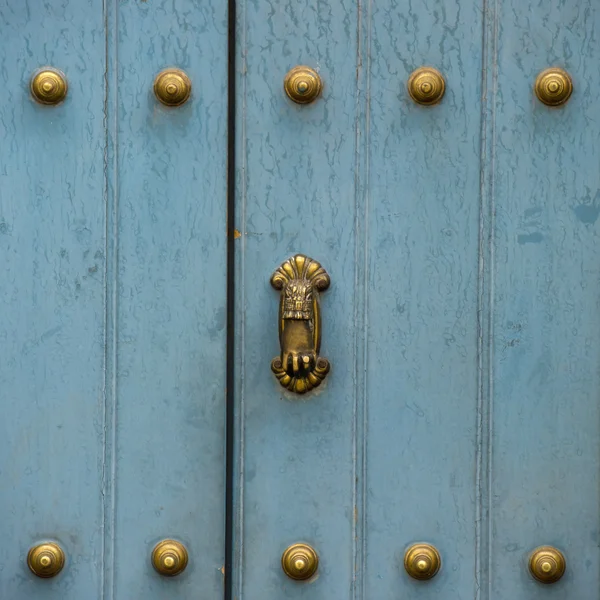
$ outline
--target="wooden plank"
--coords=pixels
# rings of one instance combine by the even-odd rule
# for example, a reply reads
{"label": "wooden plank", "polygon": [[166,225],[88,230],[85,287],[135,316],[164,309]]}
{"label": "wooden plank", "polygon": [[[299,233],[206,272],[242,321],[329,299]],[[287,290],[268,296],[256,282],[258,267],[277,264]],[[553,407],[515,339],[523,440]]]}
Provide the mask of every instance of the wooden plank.
{"label": "wooden plank", "polygon": [[[480,207],[482,15],[477,2],[429,0],[418,4],[385,2],[373,6],[370,58],[370,130],[368,148],[367,265],[366,360],[366,566],[364,598],[437,598],[470,599],[476,596],[477,512],[478,481],[476,477],[478,410],[478,328]],[[413,103],[406,89],[411,71],[423,65],[436,67],[446,79],[446,94],[439,105],[427,107]],[[404,552],[412,543],[427,542],[439,548],[443,568],[433,580],[425,583],[407,577],[403,564]]]}
{"label": "wooden plank", "polygon": [[[41,3],[25,0],[18,2],[0,2],[0,66],[3,82],[0,105],[0,144],[3,152],[0,170],[0,253],[2,257],[0,333],[2,352],[0,375],[2,418],[0,459],[2,482],[0,501],[2,545],[0,549],[0,597],[15,600],[38,598],[57,600],[99,598],[102,590],[102,478],[103,442],[105,213],[104,196],[104,158],[105,140],[103,119],[105,55],[103,6],[91,0]],[[28,87],[32,72],[48,64],[65,72],[70,88],[66,101],[57,107],[43,106],[32,101]],[[67,557],[66,568],[56,580],[40,580],[27,569],[26,556],[30,546],[50,538],[62,544]]]}
{"label": "wooden plank", "polygon": [[[354,492],[355,412],[360,392],[356,388],[356,249],[355,213],[361,201],[356,183],[357,137],[362,127],[364,98],[357,95],[358,43],[357,37],[358,11],[355,3],[338,0],[318,4],[295,0],[276,4],[240,1],[238,37],[240,62],[238,132],[238,164],[240,171],[237,212],[238,243],[237,300],[238,369],[237,374],[237,473],[238,481],[234,596],[239,599],[322,598],[347,598],[351,593],[355,558]],[[268,285],[272,273],[282,261],[299,251],[321,262],[331,276],[332,286],[322,296],[323,334],[322,355],[331,359],[331,372],[320,388],[301,398],[283,390],[269,369],[271,361],[279,352],[277,329],[278,294]],[[315,546],[321,558],[319,576],[306,585],[286,578],[279,565],[285,547],[300,540]],[[301,107],[286,98],[282,83],[289,68],[305,64],[319,71],[324,83],[323,96],[312,104]]]}
{"label": "wooden plank", "polygon": [[[110,110],[116,111],[116,159],[114,208],[117,213],[116,328],[116,447],[115,598],[170,599],[197,596],[213,600],[223,596],[224,534],[224,447],[226,308],[226,120],[227,34],[226,3],[215,0],[201,3],[168,1],[115,3],[118,33],[116,75],[118,91]],[[192,98],[178,109],[160,106],[151,90],[156,73],[167,67],[183,68],[193,82]],[[173,579],[162,578],[151,567],[150,554],[155,543],[170,536],[184,542],[191,556],[185,573]]]}
{"label": "wooden plank", "polygon": [[[600,6],[594,1],[541,3],[510,1],[500,5],[498,46],[495,177],[493,296],[493,443],[491,508],[493,512],[492,575],[492,597],[543,599],[596,597],[600,584],[598,457],[600,453],[600,369],[600,322],[597,303],[600,296],[598,220],[600,195],[598,98],[600,47],[595,36],[600,24]],[[532,91],[537,73],[551,65],[567,69],[574,81],[574,95],[562,109],[551,109],[538,102]],[[556,545],[566,554],[568,569],[564,579],[550,587],[538,584],[527,575],[527,556],[534,547],[544,544]]]}

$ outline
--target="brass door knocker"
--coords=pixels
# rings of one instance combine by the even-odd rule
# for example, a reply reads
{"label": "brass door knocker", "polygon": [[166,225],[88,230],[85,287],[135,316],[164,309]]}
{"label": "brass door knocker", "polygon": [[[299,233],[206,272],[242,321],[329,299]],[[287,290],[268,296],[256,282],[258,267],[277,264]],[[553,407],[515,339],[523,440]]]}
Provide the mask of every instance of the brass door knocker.
{"label": "brass door knocker", "polygon": [[281,291],[279,314],[279,336],[282,355],[273,359],[271,368],[281,385],[291,391],[302,394],[320,385],[331,368],[328,360],[319,356],[321,337],[321,327],[320,310],[318,294],[330,286],[330,277],[320,263],[304,255],[298,254],[285,261],[271,276],[271,285],[277,290]]}

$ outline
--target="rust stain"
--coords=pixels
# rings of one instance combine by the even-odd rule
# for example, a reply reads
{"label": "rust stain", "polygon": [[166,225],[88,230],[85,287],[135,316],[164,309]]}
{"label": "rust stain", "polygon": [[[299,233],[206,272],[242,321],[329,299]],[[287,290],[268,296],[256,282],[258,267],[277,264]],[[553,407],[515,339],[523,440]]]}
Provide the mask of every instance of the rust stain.
{"label": "rust stain", "polygon": [[236,239],[240,238],[242,234],[241,233],[239,230],[235,229],[234,230],[234,239]]}

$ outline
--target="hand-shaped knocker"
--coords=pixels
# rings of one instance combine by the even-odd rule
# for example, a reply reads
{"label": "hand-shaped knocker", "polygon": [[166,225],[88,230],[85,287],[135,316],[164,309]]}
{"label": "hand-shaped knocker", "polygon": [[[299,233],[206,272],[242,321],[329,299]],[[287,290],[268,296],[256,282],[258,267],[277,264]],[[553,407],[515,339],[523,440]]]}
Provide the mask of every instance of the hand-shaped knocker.
{"label": "hand-shaped knocker", "polygon": [[281,290],[279,314],[279,336],[282,355],[273,359],[271,367],[282,386],[294,392],[302,394],[320,385],[330,369],[328,360],[319,356],[321,336],[321,324],[318,294],[330,286],[330,278],[324,268],[316,261],[301,254],[297,254],[283,263],[274,273],[271,278],[271,284],[277,290]]}

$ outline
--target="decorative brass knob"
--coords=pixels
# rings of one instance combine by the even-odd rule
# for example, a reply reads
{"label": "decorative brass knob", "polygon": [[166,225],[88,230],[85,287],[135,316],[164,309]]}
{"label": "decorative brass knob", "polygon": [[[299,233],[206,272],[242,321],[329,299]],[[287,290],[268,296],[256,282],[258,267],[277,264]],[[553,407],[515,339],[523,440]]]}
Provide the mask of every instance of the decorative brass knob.
{"label": "decorative brass knob", "polygon": [[27,562],[30,569],[35,575],[41,578],[51,578],[57,575],[63,569],[65,561],[65,555],[62,549],[58,544],[51,542],[47,542],[34,546],[28,551]]}
{"label": "decorative brass knob", "polygon": [[49,105],[56,105],[63,101],[67,95],[68,87],[67,81],[65,75],[60,71],[51,67],[45,67],[35,72],[30,83],[30,90],[33,97],[38,103]]}
{"label": "decorative brass knob", "polygon": [[549,546],[542,546],[535,549],[530,556],[529,561],[529,569],[532,575],[537,581],[547,584],[555,583],[564,575],[566,567],[566,561],[564,556],[561,551],[556,548]]}
{"label": "decorative brass knob", "polygon": [[313,69],[307,66],[296,66],[289,71],[284,80],[284,89],[288,97],[293,101],[299,104],[307,104],[313,102],[320,94],[322,90],[322,81],[318,73]]}
{"label": "decorative brass knob", "polygon": [[564,70],[558,67],[554,67],[542,71],[537,77],[535,83],[535,92],[539,100],[546,105],[555,107],[562,105],[567,102],[571,95],[573,90],[573,84],[570,75]]}
{"label": "decorative brass knob", "polygon": [[427,580],[433,578],[438,572],[441,566],[441,558],[437,549],[432,545],[424,543],[411,545],[407,550],[404,559],[404,565],[407,572],[411,577],[420,580]]}
{"label": "decorative brass knob", "polygon": [[312,577],[317,570],[319,561],[317,553],[311,546],[301,543],[297,543],[286,549],[282,556],[282,566],[283,570],[287,576],[295,580],[306,580]]}
{"label": "decorative brass knob", "polygon": [[408,90],[411,97],[418,104],[429,106],[436,104],[441,101],[445,92],[445,81],[443,76],[437,69],[430,67],[422,67],[415,70],[410,76],[408,82]]}
{"label": "decorative brass knob", "polygon": [[281,353],[271,361],[271,369],[282,386],[295,393],[303,394],[319,386],[328,374],[331,365],[327,359],[319,355],[321,340],[321,315],[319,293],[329,288],[330,277],[320,263],[302,254],[297,254],[281,264],[271,277],[271,284],[274,289],[281,291],[279,307],[279,336]]}
{"label": "decorative brass knob", "polygon": [[186,567],[188,563],[188,553],[184,545],[177,541],[171,539],[167,539],[158,543],[153,550],[151,559],[153,567],[160,575],[171,577],[180,574]]}
{"label": "decorative brass knob", "polygon": [[161,71],[156,77],[154,83],[154,92],[157,98],[162,104],[172,107],[179,106],[185,103],[190,98],[192,85],[191,81],[183,70],[172,68]]}

